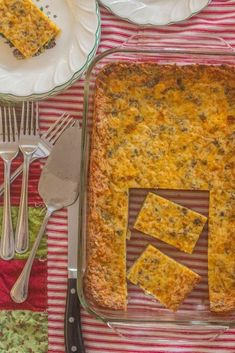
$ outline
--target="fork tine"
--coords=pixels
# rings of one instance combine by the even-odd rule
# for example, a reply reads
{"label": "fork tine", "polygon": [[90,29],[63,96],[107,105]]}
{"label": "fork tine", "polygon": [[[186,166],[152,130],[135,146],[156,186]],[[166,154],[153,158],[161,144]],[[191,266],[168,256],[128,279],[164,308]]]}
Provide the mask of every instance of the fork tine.
{"label": "fork tine", "polygon": [[34,112],[34,102],[31,102],[31,109],[30,113],[31,113],[29,125],[29,132],[31,135],[34,134],[34,121],[35,117]]}
{"label": "fork tine", "polygon": [[29,103],[27,100],[26,105],[26,117],[25,132],[28,133],[29,133],[29,120],[30,110]]}
{"label": "fork tine", "polygon": [[4,141],[6,142],[8,141],[9,143],[9,135],[8,131],[7,118],[6,107],[4,107]]}
{"label": "fork tine", "polygon": [[20,131],[20,135],[24,135],[24,127],[25,123],[24,125],[25,110],[25,102],[23,102],[22,105],[21,116]]}
{"label": "fork tine", "polygon": [[39,135],[39,111],[38,102],[36,102],[36,109],[35,107],[36,113],[35,118],[36,122],[35,131],[35,135]]}
{"label": "fork tine", "polygon": [[65,118],[61,120],[60,124],[57,125],[51,133],[48,139],[50,141],[52,140],[64,125],[65,124],[66,124],[69,119],[70,115],[68,113],[68,115],[64,117]]}
{"label": "fork tine", "polygon": [[18,129],[16,115],[15,107],[13,107],[13,118],[14,134],[14,141],[17,142],[18,140]]}
{"label": "fork tine", "polygon": [[0,142],[3,142],[3,118],[2,109],[0,106]]}
{"label": "fork tine", "polygon": [[75,123],[74,119],[72,118],[71,118],[66,122],[68,123],[64,124],[63,128],[60,129],[58,133],[53,137],[55,138],[52,138],[50,142],[51,142],[53,145],[56,141],[68,126],[70,125],[70,127],[74,125]]}
{"label": "fork tine", "polygon": [[53,129],[62,121],[65,116],[65,115],[68,116],[68,114],[66,115],[66,113],[63,113],[57,121],[43,134],[42,137],[47,139]]}
{"label": "fork tine", "polygon": [[13,138],[12,121],[11,110],[9,106],[8,108],[8,121],[9,137],[9,141],[12,142],[14,141]]}
{"label": "fork tine", "polygon": [[2,109],[0,106],[0,133],[2,136],[3,132],[3,120]]}

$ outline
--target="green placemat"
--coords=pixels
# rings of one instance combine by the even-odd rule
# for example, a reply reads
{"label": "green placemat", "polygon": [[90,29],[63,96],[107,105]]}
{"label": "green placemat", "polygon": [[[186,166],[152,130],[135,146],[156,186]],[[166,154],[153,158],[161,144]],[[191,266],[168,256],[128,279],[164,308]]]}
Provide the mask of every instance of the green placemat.
{"label": "green placemat", "polygon": [[[29,217],[29,234],[30,240],[29,249],[26,253],[22,254],[15,254],[15,258],[18,259],[27,259],[30,251],[37,235],[45,215],[46,209],[41,207],[29,207],[28,211]],[[39,258],[46,258],[47,256],[47,240],[45,234],[40,243],[39,249],[38,249],[36,257]],[[16,228],[17,219],[18,211],[18,207],[12,207],[12,217],[14,229]],[[2,221],[2,217],[3,209],[4,208],[0,207],[0,230],[1,232]]]}
{"label": "green placemat", "polygon": [[0,353],[46,353],[48,350],[48,319],[46,313],[40,313],[29,311],[8,311],[2,310],[4,311],[0,311]]}

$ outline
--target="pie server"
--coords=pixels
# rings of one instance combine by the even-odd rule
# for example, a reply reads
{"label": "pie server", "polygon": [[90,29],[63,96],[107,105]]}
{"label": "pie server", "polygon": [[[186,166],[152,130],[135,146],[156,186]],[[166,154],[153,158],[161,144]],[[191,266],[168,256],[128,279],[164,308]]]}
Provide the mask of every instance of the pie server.
{"label": "pie server", "polygon": [[78,197],[80,172],[80,162],[78,153],[80,153],[81,143],[81,130],[79,126],[76,125],[65,130],[65,131],[59,138],[46,162],[41,174],[38,187],[39,193],[42,198],[47,209],[47,211],[33,246],[31,252],[21,273],[14,285],[10,293],[12,299],[17,303],[22,303],[28,298],[28,287],[31,270],[35,256],[49,219],[54,212],[65,207],[72,205]]}

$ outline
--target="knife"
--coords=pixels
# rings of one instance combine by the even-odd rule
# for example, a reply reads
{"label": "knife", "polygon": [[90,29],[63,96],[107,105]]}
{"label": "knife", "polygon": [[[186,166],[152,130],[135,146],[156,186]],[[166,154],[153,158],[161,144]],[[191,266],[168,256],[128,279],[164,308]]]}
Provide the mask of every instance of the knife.
{"label": "knife", "polygon": [[78,220],[79,198],[72,206],[68,207],[68,279],[67,290],[66,309],[64,326],[65,334],[65,341],[66,353],[77,352],[81,353],[85,353],[85,349],[83,341],[81,328],[80,307],[80,303],[77,292],[77,265],[78,243]]}
{"label": "knife", "polygon": [[77,292],[77,267],[78,245],[78,224],[79,202],[79,197],[76,202],[68,208],[68,280],[67,291],[66,308],[64,324],[64,330],[66,353],[77,352],[81,353],[85,353],[85,349],[82,336],[81,324],[80,309],[80,303]]}

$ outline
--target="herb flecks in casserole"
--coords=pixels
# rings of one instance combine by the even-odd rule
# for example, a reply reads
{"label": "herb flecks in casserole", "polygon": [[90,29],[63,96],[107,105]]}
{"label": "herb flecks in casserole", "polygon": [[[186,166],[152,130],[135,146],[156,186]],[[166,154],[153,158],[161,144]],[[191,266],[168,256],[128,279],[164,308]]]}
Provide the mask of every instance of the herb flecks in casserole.
{"label": "herb flecks in casserole", "polygon": [[148,246],[127,273],[127,278],[134,284],[138,286],[145,291],[145,293],[153,296],[158,300],[166,307],[174,311],[176,311],[185,298],[193,289],[200,280],[200,276],[186,267],[167,256],[151,245]]}
{"label": "herb flecks in casserole", "polygon": [[153,193],[149,193],[146,198],[134,225],[134,228],[146,234],[150,235],[176,247],[185,252],[192,253],[198,239],[208,218],[194,211],[177,204],[161,197]]}
{"label": "herb flecks in casserole", "polygon": [[[214,195],[210,201],[210,207],[220,210],[224,204],[230,202],[230,197],[227,192],[222,199],[219,190],[235,190],[235,162],[234,158],[235,140],[235,69],[227,66],[188,65],[184,66],[166,65],[158,65],[154,63],[114,63],[105,67],[97,78],[94,102],[94,120],[90,161],[88,197],[87,271],[85,281],[85,290],[90,300],[103,307],[115,309],[125,309],[127,305],[126,266],[126,238],[129,188],[139,188],[189,190],[210,190]],[[223,216],[218,212],[210,214],[209,241],[214,243],[227,241],[227,227],[222,231],[216,225],[224,216],[228,225],[233,223],[232,213],[227,213]],[[235,295],[229,307],[221,302],[220,311],[235,308]],[[217,278],[226,279],[226,268],[220,267]],[[211,296],[211,308],[215,305],[214,301],[215,297]],[[209,261],[213,248],[209,246]],[[210,265],[218,269],[218,262]],[[220,256],[228,258],[224,251]],[[209,286],[212,286],[209,272]],[[234,249],[234,240],[232,240],[232,249]],[[232,282],[235,287],[235,277]]]}

